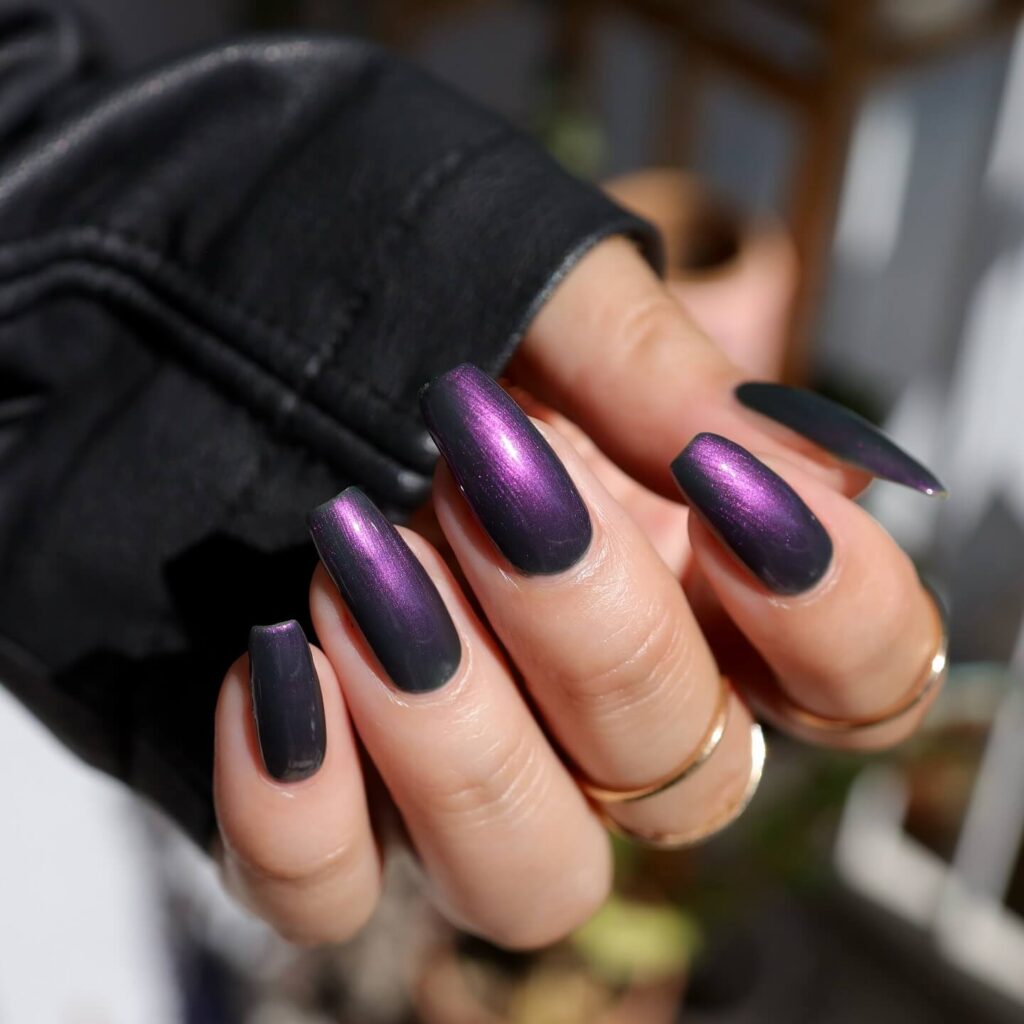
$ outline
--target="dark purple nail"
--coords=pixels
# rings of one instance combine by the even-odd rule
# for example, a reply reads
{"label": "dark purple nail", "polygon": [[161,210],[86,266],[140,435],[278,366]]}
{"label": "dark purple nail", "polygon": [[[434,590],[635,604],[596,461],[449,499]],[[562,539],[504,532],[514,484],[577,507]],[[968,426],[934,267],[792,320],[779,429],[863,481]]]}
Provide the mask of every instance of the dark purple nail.
{"label": "dark purple nail", "polygon": [[780,594],[793,595],[810,589],[825,575],[832,557],[832,543],[826,531],[805,503],[787,483],[745,449],[719,435],[703,433],[694,438],[672,464],[672,472],[687,501],[722,542],[770,589]]}
{"label": "dark purple nail", "polygon": [[326,752],[326,731],[321,689],[305,635],[297,622],[290,621],[270,626],[255,626],[250,630],[249,646],[251,696],[261,754],[268,774],[279,781],[292,782],[308,778],[320,768]]}
{"label": "dark purple nail", "polygon": [[424,419],[454,477],[485,530],[508,561],[525,574],[554,574],[565,570],[577,562],[587,550],[592,536],[592,524],[586,506],[559,459],[522,410],[492,379],[470,364],[462,364],[433,381],[420,395]]}
{"label": "dark purple nail", "polygon": [[817,444],[832,454],[876,476],[917,490],[928,495],[946,496],[946,488],[928,469],[910,456],[867,420],[843,406],[813,392],[766,382],[747,382],[736,388],[736,396],[743,405],[781,423]]}
{"label": "dark purple nail", "polygon": [[452,677],[461,660],[461,641],[446,607],[428,574],[391,523],[358,488],[350,487],[338,496],[310,512],[309,530],[322,560],[372,651],[396,687],[407,692],[424,692],[438,689]]}

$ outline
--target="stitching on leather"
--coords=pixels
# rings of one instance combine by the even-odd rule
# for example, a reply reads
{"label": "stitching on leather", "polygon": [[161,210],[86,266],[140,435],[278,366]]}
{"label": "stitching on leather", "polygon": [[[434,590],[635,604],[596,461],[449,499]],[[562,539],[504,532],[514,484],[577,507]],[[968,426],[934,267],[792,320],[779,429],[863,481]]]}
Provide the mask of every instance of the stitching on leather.
{"label": "stitching on leather", "polygon": [[[187,269],[169,259],[144,239],[92,225],[82,225],[42,237],[0,244],[0,278],[30,276],[64,260],[94,262],[106,268],[144,281],[148,274],[150,290],[154,282],[177,293],[194,308],[179,312],[206,325],[211,306],[215,315],[240,321],[241,326],[271,334],[284,344],[298,347],[298,342],[285,327],[263,313],[244,307],[240,300],[206,287]],[[506,144],[512,133],[507,128],[481,138],[475,144],[445,153],[416,180],[391,222],[382,230],[372,252],[366,258],[345,306],[335,319],[336,328],[319,350],[313,352],[302,367],[298,384],[291,385],[271,368],[254,359],[249,351],[232,346],[232,354],[257,366],[275,381],[281,393],[269,412],[261,413],[278,433],[282,432],[318,374],[335,360],[343,339],[351,334],[369,303],[372,284],[389,253],[414,225],[416,216],[433,195],[461,169],[485,153]],[[374,399],[394,415],[404,415],[405,409],[362,377],[338,382],[341,392]],[[234,516],[259,482],[264,457],[259,458],[248,480],[244,482],[224,512],[229,518]],[[416,468],[388,453],[356,431],[366,445],[387,463],[422,476]],[[336,411],[312,401],[311,407],[347,433],[355,430],[338,417]],[[43,264],[34,268],[19,267],[16,261],[34,256]],[[223,335],[223,325],[207,325],[214,337]],[[120,255],[111,250],[118,247],[124,250]],[[3,269],[5,260],[14,265]]]}
{"label": "stitching on leather", "polygon": [[[73,267],[75,263],[98,265],[104,270],[120,276],[127,282],[141,283],[152,296],[152,290],[136,275],[127,274],[119,266],[113,266],[85,257],[65,258],[61,260],[50,260],[38,268],[34,269],[31,275],[23,274],[18,276],[30,278],[25,282],[0,281],[0,296],[4,287],[13,288],[22,287],[31,290],[40,276],[59,267],[62,262]],[[375,445],[354,428],[329,412],[315,405],[310,408],[344,433],[356,436],[385,463],[422,476],[419,471]],[[99,285],[92,283],[92,291],[123,301],[125,297],[124,289],[115,281],[107,281]],[[240,406],[250,414],[270,423],[272,427],[279,427],[268,410],[256,408],[243,402]],[[276,374],[249,358],[248,354],[231,348],[232,355],[259,368],[259,372],[278,381]],[[197,319],[187,310],[172,307],[178,315],[191,320],[201,330],[210,333],[212,329],[206,326],[201,318]],[[58,281],[56,285],[43,285],[42,291],[30,296],[29,305],[39,297],[61,287],[62,282]],[[155,295],[156,302],[166,305],[163,299]],[[0,320],[7,315],[0,309]]]}
{"label": "stitching on leather", "polygon": [[[130,269],[149,273],[156,281],[182,293],[186,301],[212,305],[220,314],[239,320],[242,326],[271,334],[288,346],[301,347],[287,328],[262,312],[247,307],[236,297],[208,288],[188,269],[170,259],[144,239],[94,225],[83,225],[56,231],[49,235],[0,244],[0,262],[36,257],[52,264],[66,258],[103,260],[104,256],[117,260],[110,247],[123,247],[123,257],[142,259]],[[345,309],[339,311],[337,327],[319,351],[313,351],[300,371],[301,384],[291,385],[269,367],[260,366],[276,378],[283,392],[277,414],[285,417],[304,398],[313,379],[336,359],[342,340],[356,328],[360,314],[368,305],[371,285],[390,248],[399,242],[426,201],[459,170],[489,150],[505,144],[512,133],[505,128],[478,141],[475,145],[447,152],[418,178],[391,222],[380,232],[378,244],[364,263]],[[337,384],[343,392],[375,400],[396,416],[405,414],[406,408],[361,376]],[[343,425],[333,412],[317,405],[328,417]],[[9,272],[19,277],[26,269],[15,266]],[[82,252],[80,247],[96,249],[95,253]],[[234,350],[254,362],[247,352]]]}
{"label": "stitching on leather", "polygon": [[[93,262],[126,273],[137,274],[142,270],[153,281],[181,294],[185,301],[214,308],[219,315],[238,320],[241,327],[252,329],[274,336],[286,345],[300,347],[298,340],[283,326],[264,314],[245,307],[240,300],[208,288],[194,277],[192,272],[171,260],[144,240],[96,226],[85,225],[55,232],[48,236],[0,244],[0,262],[8,260],[12,262],[35,255],[44,265],[30,269],[15,266],[6,272],[7,277],[27,276],[47,266],[64,261]],[[403,411],[387,395],[377,392],[365,382],[361,381],[369,395],[395,413]],[[268,373],[273,375],[284,391],[295,390],[270,368],[259,364]],[[239,355],[255,362],[245,350],[232,348]],[[110,250],[120,247],[123,251],[120,255]],[[331,418],[335,418],[330,410],[322,410]],[[132,260],[130,267],[125,266],[125,259]],[[0,277],[6,270],[0,266]]]}
{"label": "stitching on leather", "polygon": [[304,376],[309,382],[320,372],[334,363],[344,338],[353,332],[369,302],[373,280],[386,261],[388,253],[413,226],[415,217],[429,199],[461,169],[490,150],[500,148],[510,137],[511,131],[503,128],[469,146],[447,152],[421,175],[414,184],[392,220],[380,233],[373,251],[364,261],[352,292],[353,298],[344,311],[344,321],[337,317],[335,331],[320,350],[314,353],[305,367]]}

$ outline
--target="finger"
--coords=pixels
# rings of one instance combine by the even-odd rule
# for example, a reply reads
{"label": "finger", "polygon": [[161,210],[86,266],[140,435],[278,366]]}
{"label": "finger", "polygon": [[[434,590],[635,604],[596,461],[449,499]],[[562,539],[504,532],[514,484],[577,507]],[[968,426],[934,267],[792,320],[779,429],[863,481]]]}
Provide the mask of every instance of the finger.
{"label": "finger", "polygon": [[[932,598],[923,590],[911,561],[866,512],[793,463],[770,458],[770,467],[739,446],[713,434],[697,436],[674,463],[674,471],[691,508],[690,532],[695,560],[732,621],[757,650],[786,695],[799,706],[825,718],[860,721],[881,717],[907,703],[922,686],[941,640],[941,627]],[[928,706],[925,700],[886,727],[849,734],[823,735],[820,740],[850,747],[888,745],[909,736]]]}
{"label": "finger", "polygon": [[765,453],[784,454],[845,493],[854,494],[866,484],[868,476],[841,463],[797,433],[743,407],[732,393],[743,378],[725,356],[699,331],[627,240],[613,238],[595,247],[563,281],[535,318],[511,367],[512,376],[579,424],[600,447],[640,482],[663,495],[675,494],[667,466],[682,446],[700,430],[714,430]]}
{"label": "finger", "polygon": [[342,682],[357,730],[399,809],[443,911],[458,924],[504,946],[530,947],[554,941],[588,918],[605,899],[610,881],[610,853],[605,833],[530,713],[493,642],[474,615],[436,551],[410,531],[397,532],[361,493],[352,489],[313,512],[310,529],[335,585],[321,568],[313,578],[311,607],[318,634]]}
{"label": "finger", "polygon": [[[596,479],[570,445],[547,426],[534,426],[505,392],[473,367],[459,367],[428,386],[424,399],[425,419],[448,465],[437,470],[434,505],[443,530],[488,620],[517,664],[551,734],[585,779],[604,790],[635,791],[672,777],[704,748],[729,713],[737,727],[713,760],[720,771],[719,787],[706,795],[716,801],[722,785],[734,799],[742,793],[750,773],[750,723],[722,685],[717,667],[678,583],[641,530]],[[629,809],[630,822],[650,834],[673,834],[681,829],[679,802],[685,806],[685,824],[710,818],[713,813],[683,784],[673,793],[680,801],[646,801]]]}
{"label": "finger", "polygon": [[221,866],[229,889],[287,939],[304,944],[343,941],[356,933],[371,915],[380,891],[380,864],[370,825],[357,749],[334,671],[320,650],[310,650],[297,623],[254,629],[248,657],[234,662],[223,683],[216,710],[214,796],[222,843]]}

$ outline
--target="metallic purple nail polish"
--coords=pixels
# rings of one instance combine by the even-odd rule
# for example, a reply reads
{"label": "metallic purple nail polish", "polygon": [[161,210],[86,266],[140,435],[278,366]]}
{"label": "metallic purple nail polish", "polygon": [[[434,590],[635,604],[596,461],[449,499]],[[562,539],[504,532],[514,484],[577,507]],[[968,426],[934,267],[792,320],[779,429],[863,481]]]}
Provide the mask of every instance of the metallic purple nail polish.
{"label": "metallic purple nail polish", "polygon": [[303,629],[295,620],[274,625],[253,627],[249,636],[250,681],[253,709],[261,753],[267,772],[278,781],[294,782],[310,777],[321,767],[326,751],[326,729],[321,689]]}
{"label": "metallic purple nail polish", "polygon": [[564,571],[577,562],[587,550],[592,537],[592,525],[586,506],[559,459],[522,410],[492,379],[470,364],[462,364],[433,381],[421,394],[421,405],[427,426],[480,523],[509,562],[525,574],[551,574]]}
{"label": "metallic purple nail polish", "polygon": [[443,686],[455,672],[461,660],[461,641],[446,607],[428,574],[391,523],[358,488],[351,487],[310,513],[309,528],[320,557],[369,645],[395,686],[406,692],[427,692]]}
{"label": "metallic purple nail polish", "polygon": [[741,404],[786,426],[817,444],[832,454],[876,476],[917,490],[928,495],[945,496],[946,488],[928,469],[910,456],[867,420],[841,405],[813,392],[767,382],[748,382],[737,387],[735,393]]}
{"label": "metallic purple nail polish", "polygon": [[770,589],[781,594],[792,595],[811,589],[826,573],[834,551],[827,532],[805,503],[785,481],[742,447],[717,434],[703,433],[694,438],[672,464],[672,473],[689,504],[723,543]]}

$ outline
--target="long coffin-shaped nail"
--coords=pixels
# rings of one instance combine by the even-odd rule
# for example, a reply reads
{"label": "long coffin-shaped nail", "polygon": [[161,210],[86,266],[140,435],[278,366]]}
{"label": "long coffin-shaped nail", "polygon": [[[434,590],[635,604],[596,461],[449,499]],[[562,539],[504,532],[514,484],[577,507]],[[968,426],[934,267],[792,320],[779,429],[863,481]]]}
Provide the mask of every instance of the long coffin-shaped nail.
{"label": "long coffin-shaped nail", "polygon": [[456,481],[486,532],[509,562],[525,574],[554,574],[568,569],[582,557],[592,539],[592,526],[588,510],[562,463],[522,410],[492,379],[470,364],[462,364],[429,384],[420,396],[424,419]]}
{"label": "long coffin-shaped nail", "polygon": [[786,482],[746,450],[718,434],[703,433],[694,438],[672,464],[672,473],[689,504],[726,546],[770,589],[780,594],[793,595],[810,589],[826,574],[834,549],[826,531],[805,503]]}
{"label": "long coffin-shaped nail", "polygon": [[867,420],[843,406],[813,392],[767,382],[748,382],[737,387],[735,393],[740,403],[786,426],[817,444],[832,454],[876,476],[917,490],[928,495],[945,496],[946,488],[928,469],[904,451]]}
{"label": "long coffin-shaped nail", "polygon": [[326,731],[321,689],[305,635],[297,621],[288,621],[276,625],[252,627],[249,639],[250,674],[252,702],[260,749],[267,772],[278,781],[294,782],[310,777],[320,768],[326,752]]}
{"label": "long coffin-shaped nail", "polygon": [[461,661],[461,642],[446,606],[428,574],[391,523],[358,488],[351,487],[310,513],[308,525],[319,555],[368,644],[395,686],[404,692],[425,692],[437,689],[449,680]]}

